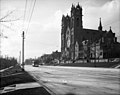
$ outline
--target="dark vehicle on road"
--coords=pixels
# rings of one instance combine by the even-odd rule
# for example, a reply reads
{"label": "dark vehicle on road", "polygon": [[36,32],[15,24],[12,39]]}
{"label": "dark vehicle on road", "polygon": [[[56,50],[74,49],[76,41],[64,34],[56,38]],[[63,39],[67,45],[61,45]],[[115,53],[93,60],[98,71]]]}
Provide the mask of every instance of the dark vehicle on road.
{"label": "dark vehicle on road", "polygon": [[33,61],[33,62],[32,66],[35,67],[39,67],[39,62],[40,61],[37,60]]}

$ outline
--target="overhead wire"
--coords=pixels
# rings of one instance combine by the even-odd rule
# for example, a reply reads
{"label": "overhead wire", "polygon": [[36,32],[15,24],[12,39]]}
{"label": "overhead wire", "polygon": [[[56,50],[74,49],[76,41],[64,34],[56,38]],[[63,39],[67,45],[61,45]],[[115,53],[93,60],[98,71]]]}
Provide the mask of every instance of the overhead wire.
{"label": "overhead wire", "polygon": [[[28,8],[26,18],[26,26],[24,30],[26,31],[27,30],[28,22],[30,18],[31,13],[32,13],[33,1],[34,0],[30,0],[29,3],[28,7],[27,5]],[[30,3],[30,1],[31,1],[31,2]]]}
{"label": "overhead wire", "polygon": [[24,14],[23,19],[23,30],[25,27],[25,20],[27,7],[27,0],[25,2]]}
{"label": "overhead wire", "polygon": [[32,11],[30,15],[30,17],[28,23],[26,30],[26,34],[27,34],[29,27],[31,20],[33,14],[36,1],[37,0],[34,0],[34,5],[33,3]]}

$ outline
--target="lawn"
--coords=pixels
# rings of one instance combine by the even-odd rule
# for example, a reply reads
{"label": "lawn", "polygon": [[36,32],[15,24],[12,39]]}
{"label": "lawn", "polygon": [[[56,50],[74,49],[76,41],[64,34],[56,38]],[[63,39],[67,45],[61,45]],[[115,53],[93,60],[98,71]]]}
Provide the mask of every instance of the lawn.
{"label": "lawn", "polygon": [[0,87],[4,87],[9,85],[21,83],[31,82],[35,82],[35,79],[34,81],[33,77],[30,76],[26,71],[22,71],[21,67],[17,65],[17,66],[14,67],[9,69],[2,72],[0,72],[0,80],[1,84],[0,82]]}
{"label": "lawn", "polygon": [[[28,83],[32,82],[36,82],[32,76],[27,73],[29,72],[23,71],[22,71],[21,67],[17,65],[17,66],[14,67],[4,71],[5,72],[0,72],[1,76],[0,77],[0,88],[1,86],[0,90],[2,90],[5,88],[3,87],[10,86],[11,86],[15,84]],[[44,87],[40,86],[41,87],[35,87],[31,88],[21,89],[13,91],[8,92],[6,93],[2,93],[2,95],[51,95]]]}

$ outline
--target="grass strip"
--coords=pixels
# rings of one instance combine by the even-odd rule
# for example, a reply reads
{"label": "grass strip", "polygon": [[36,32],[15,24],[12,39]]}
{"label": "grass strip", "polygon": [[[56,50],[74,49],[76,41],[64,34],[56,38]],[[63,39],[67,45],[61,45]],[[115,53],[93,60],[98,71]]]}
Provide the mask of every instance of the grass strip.
{"label": "grass strip", "polygon": [[24,71],[19,74],[17,74],[5,77],[1,77],[1,78],[0,81],[1,79],[0,87],[4,87],[10,85],[22,83],[35,82],[35,80],[26,72]]}
{"label": "grass strip", "polygon": [[0,72],[0,77],[2,77],[13,74],[22,72],[22,70],[20,66],[19,65],[15,65],[17,66],[14,66],[11,68],[4,70],[6,71]]}
{"label": "grass strip", "polygon": [[42,87],[36,87],[36,88],[22,89],[10,92],[2,94],[3,95],[51,95],[47,90]]}

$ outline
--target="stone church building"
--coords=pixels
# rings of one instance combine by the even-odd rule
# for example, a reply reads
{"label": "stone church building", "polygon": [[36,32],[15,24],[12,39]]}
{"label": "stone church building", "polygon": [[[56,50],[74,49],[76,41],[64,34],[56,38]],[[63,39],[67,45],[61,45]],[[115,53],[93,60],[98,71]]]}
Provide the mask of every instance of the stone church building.
{"label": "stone church building", "polygon": [[62,16],[61,35],[61,53],[62,59],[72,60],[76,60],[82,58],[95,58],[99,57],[103,58],[114,57],[120,56],[120,53],[116,54],[117,50],[116,52],[111,51],[115,49],[116,45],[120,47],[120,45],[117,41],[117,38],[115,37],[115,33],[113,33],[111,27],[110,28],[108,31],[101,29],[103,28],[102,26],[101,17],[98,26],[98,30],[91,29],[87,29],[83,28],[82,13],[82,7],[78,4],[76,6],[72,5],[71,10],[71,15],[64,16],[64,15]]}

